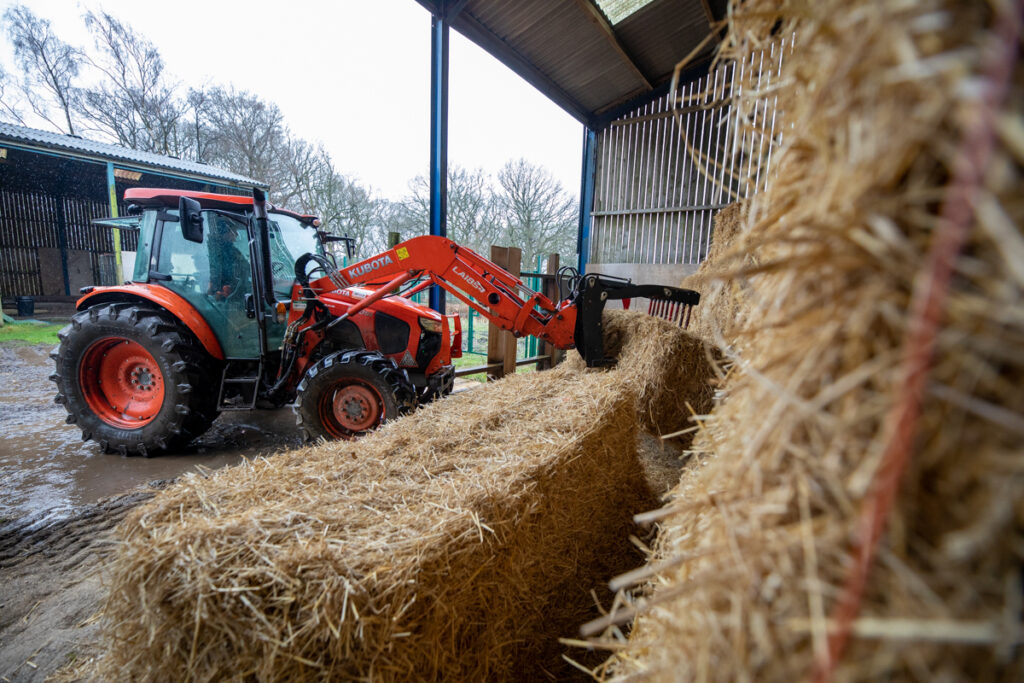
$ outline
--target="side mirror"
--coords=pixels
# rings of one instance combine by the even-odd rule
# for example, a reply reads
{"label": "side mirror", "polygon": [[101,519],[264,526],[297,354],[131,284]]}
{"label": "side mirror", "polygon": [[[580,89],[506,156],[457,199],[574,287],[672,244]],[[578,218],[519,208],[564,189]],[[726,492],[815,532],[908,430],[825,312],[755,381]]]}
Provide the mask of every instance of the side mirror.
{"label": "side mirror", "polygon": [[189,197],[181,196],[179,200],[178,213],[183,237],[187,240],[198,243],[202,243],[203,239],[203,220],[201,214],[201,206],[199,202]]}

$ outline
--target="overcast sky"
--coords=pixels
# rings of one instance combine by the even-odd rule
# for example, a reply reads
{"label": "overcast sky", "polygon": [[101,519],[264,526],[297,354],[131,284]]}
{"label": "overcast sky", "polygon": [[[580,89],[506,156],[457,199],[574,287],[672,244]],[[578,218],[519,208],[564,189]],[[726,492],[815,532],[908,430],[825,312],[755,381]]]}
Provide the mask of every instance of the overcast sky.
{"label": "overcast sky", "polygon": [[[219,83],[256,92],[279,106],[290,129],[301,138],[325,143],[339,169],[395,200],[406,193],[408,180],[429,170],[429,97],[430,15],[414,0],[268,1],[178,0],[172,3],[125,0],[89,1],[25,0],[35,14],[51,20],[59,36],[71,44],[92,46],[81,16],[87,8],[103,7],[155,43],[165,60],[167,72],[185,87]],[[481,49],[452,30],[450,46],[449,163],[494,172],[510,159],[523,157],[550,170],[573,196],[579,192],[582,125]],[[9,41],[0,40],[0,58],[11,73],[15,73]],[[0,13],[14,2],[0,0]]]}

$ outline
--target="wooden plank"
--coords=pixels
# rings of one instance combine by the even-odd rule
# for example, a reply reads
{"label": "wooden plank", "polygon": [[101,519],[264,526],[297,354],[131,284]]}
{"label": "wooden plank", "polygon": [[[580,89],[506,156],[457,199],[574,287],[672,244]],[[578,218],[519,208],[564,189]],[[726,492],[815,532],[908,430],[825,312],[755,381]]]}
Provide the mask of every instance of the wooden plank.
{"label": "wooden plank", "polygon": [[469,375],[477,374],[486,372],[490,375],[492,371],[499,370],[503,368],[502,364],[485,364],[483,365],[473,366],[457,369],[455,370],[455,377],[461,377]]}
{"label": "wooden plank", "polygon": [[[499,336],[504,340],[505,350],[503,358],[504,362],[504,374],[509,375],[514,374],[516,366],[517,344],[518,340],[511,332],[504,332]],[[505,269],[518,278],[521,272],[521,267],[522,249],[515,247],[508,247],[508,254],[507,259],[508,265]]]}
{"label": "wooden plank", "polygon": [[[490,322],[488,326],[487,360],[488,365],[496,366],[488,374],[488,379],[498,379],[504,376],[504,360],[505,346],[502,342],[501,331],[496,325]],[[492,245],[490,251],[490,260],[496,265],[507,270],[508,258],[508,248]]]}
{"label": "wooden plank", "polygon": [[[516,339],[510,332],[502,330],[494,324],[489,324],[488,331],[488,364],[497,364],[501,367],[488,374],[490,378],[496,379],[515,373]],[[521,249],[514,247],[506,247],[492,246],[490,252],[490,260],[518,278],[520,274]]]}

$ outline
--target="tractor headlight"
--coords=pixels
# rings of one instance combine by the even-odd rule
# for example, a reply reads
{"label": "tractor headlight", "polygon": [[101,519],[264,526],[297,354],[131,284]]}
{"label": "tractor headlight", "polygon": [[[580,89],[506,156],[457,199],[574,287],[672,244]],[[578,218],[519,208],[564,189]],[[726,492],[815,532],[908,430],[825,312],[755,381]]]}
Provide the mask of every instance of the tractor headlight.
{"label": "tractor headlight", "polygon": [[437,320],[425,317],[420,317],[419,322],[421,327],[424,331],[438,333],[442,332],[442,321]]}

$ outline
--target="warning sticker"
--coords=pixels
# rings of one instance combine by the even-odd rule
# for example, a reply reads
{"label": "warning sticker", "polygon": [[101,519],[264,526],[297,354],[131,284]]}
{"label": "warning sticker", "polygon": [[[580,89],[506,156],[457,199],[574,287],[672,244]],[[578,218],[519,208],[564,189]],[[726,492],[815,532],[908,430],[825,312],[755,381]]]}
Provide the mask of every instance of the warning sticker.
{"label": "warning sticker", "polygon": [[399,260],[403,260],[408,258],[409,254],[407,248],[403,247],[396,248],[396,253]]}

